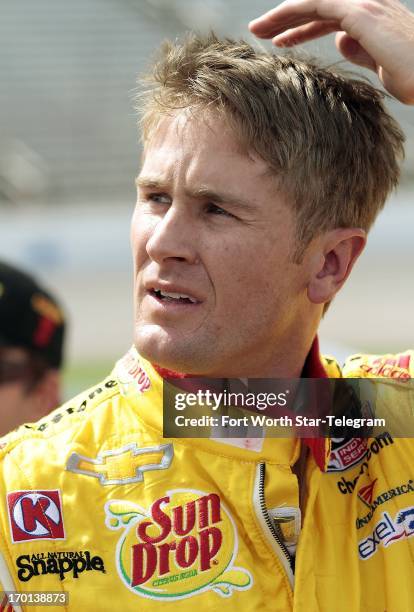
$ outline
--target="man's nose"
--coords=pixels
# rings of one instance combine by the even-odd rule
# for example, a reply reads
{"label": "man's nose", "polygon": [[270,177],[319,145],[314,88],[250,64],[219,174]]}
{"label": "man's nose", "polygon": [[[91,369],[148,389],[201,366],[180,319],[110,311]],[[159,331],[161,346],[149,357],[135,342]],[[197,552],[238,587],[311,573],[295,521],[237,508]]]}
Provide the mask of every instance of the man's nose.
{"label": "man's nose", "polygon": [[173,259],[190,263],[196,263],[198,260],[197,250],[196,246],[197,242],[194,229],[194,224],[186,211],[181,210],[173,204],[166,213],[155,225],[147,242],[146,249],[150,258],[158,263],[162,263],[169,259]]}

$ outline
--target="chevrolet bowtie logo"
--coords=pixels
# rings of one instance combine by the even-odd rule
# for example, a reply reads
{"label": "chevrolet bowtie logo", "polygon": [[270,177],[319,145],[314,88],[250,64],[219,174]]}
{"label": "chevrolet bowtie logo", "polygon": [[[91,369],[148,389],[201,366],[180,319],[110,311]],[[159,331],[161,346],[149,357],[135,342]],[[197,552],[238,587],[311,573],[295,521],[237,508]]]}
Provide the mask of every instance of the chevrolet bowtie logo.
{"label": "chevrolet bowtie logo", "polygon": [[71,454],[67,462],[66,469],[75,473],[97,478],[101,485],[118,485],[142,482],[146,471],[167,469],[170,465],[173,457],[173,447],[171,443],[150,447],[139,448],[136,443],[132,443],[118,449],[104,451],[95,458],[84,456],[75,452]]}

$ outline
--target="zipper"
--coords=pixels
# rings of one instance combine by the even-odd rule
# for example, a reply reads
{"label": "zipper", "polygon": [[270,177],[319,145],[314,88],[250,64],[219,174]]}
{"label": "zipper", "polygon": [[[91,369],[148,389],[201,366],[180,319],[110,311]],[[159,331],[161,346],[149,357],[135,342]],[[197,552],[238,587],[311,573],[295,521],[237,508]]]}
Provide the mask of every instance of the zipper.
{"label": "zipper", "polygon": [[256,471],[256,475],[253,498],[253,502],[256,514],[263,530],[272,549],[276,554],[282,565],[287,575],[290,584],[293,590],[294,583],[294,579],[292,559],[284,543],[280,532],[272,521],[266,506],[264,490],[265,474],[265,463],[258,463]]}

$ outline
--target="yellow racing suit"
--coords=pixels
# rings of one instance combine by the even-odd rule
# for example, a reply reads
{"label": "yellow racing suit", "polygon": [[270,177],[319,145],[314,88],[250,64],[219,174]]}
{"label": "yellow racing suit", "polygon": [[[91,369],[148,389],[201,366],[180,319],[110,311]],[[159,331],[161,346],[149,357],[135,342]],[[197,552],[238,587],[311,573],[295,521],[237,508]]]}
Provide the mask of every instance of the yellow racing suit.
{"label": "yellow racing suit", "polygon": [[[390,433],[368,439],[314,440],[308,457],[301,450],[305,444],[298,439],[265,438],[259,448],[213,439],[165,439],[162,432],[162,375],[132,349],[102,383],[75,398],[36,424],[23,426],[0,441],[0,591],[15,592],[11,604],[3,602],[3,610],[41,610],[47,602],[50,610],[97,611],[138,610],[142,612],[162,610],[305,612],[408,612],[414,610],[414,445],[411,439],[393,438]],[[391,399],[401,411],[412,410],[404,385],[412,373],[413,353],[392,356],[357,356],[348,361],[342,373],[334,360],[321,360],[328,377],[392,377]],[[300,517],[298,476],[292,469],[301,455],[305,466],[301,490],[306,492],[306,508]],[[297,539],[296,562],[291,559]]]}

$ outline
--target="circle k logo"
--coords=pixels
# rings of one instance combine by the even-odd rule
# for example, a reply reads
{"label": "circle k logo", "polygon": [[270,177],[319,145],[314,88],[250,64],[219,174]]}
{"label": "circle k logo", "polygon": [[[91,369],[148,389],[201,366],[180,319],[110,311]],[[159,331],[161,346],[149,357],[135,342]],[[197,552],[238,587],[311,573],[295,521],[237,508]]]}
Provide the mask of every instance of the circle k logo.
{"label": "circle k logo", "polygon": [[252,587],[252,577],[247,570],[233,566],[238,550],[237,533],[233,520],[217,494],[184,489],[169,491],[166,495],[154,501],[148,511],[128,501],[117,500],[108,502],[105,507],[107,527],[112,530],[123,530],[117,547],[116,560],[119,575],[128,588],[138,595],[157,600],[174,600],[187,598],[199,593],[211,590],[222,596],[230,596],[234,589],[243,590]]}
{"label": "circle k logo", "polygon": [[63,520],[61,506],[60,494],[58,490],[46,491],[21,491],[9,493],[7,497],[9,518],[12,536],[13,543],[24,541],[40,539],[65,539]]}

